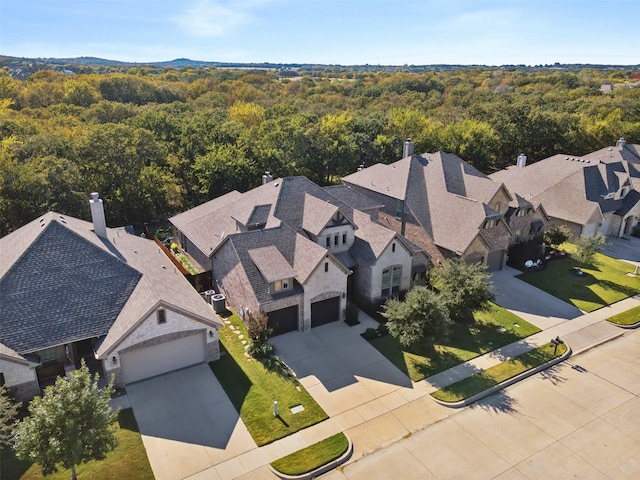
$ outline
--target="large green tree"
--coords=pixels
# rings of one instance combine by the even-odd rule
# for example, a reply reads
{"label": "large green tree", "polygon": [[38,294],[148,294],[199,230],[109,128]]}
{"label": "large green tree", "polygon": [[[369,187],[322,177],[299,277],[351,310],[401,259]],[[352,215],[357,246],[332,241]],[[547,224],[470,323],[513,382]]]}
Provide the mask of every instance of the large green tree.
{"label": "large green tree", "polygon": [[118,414],[111,409],[109,402],[113,388],[112,382],[102,390],[98,385],[98,374],[92,377],[84,362],[80,369],[72,372],[68,378],[62,377],[58,378],[55,384],[46,388],[43,396],[34,398],[29,406],[29,414],[15,429],[15,449],[20,459],[32,461],[40,465],[45,475],[57,471],[59,466],[71,470],[71,479],[76,480],[76,466],[89,461],[103,459],[107,453],[115,448],[117,441],[114,430],[114,423]]}
{"label": "large green tree", "polygon": [[425,340],[429,340],[429,345],[446,334],[450,323],[449,312],[442,296],[425,286],[416,286],[407,293],[404,299],[390,298],[383,306],[382,314],[387,320],[386,325],[390,334],[406,347],[411,347]]}
{"label": "large green tree", "polygon": [[456,322],[463,323],[474,321],[473,311],[487,310],[490,302],[496,299],[490,281],[490,276],[485,266],[477,263],[468,263],[455,259],[446,260],[440,267],[432,269],[430,273],[430,282],[441,294],[449,312],[451,319]]}

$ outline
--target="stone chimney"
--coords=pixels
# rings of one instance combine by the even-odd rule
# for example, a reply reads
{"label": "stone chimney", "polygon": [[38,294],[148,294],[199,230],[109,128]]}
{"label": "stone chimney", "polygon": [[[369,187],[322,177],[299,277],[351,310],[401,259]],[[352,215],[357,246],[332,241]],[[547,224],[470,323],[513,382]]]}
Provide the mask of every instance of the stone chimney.
{"label": "stone chimney", "polygon": [[100,237],[107,238],[106,224],[103,203],[102,199],[99,198],[99,194],[96,192],[92,192],[90,201],[89,201],[94,228],[94,232]]}
{"label": "stone chimney", "polygon": [[409,138],[404,142],[403,149],[403,158],[405,158],[414,154],[414,144],[410,138]]}
{"label": "stone chimney", "polygon": [[262,179],[262,183],[263,185],[272,181],[273,181],[273,177],[268,170],[263,174]]}
{"label": "stone chimney", "polygon": [[616,143],[616,147],[622,148],[623,147],[627,144],[626,143],[625,139],[621,137]]}
{"label": "stone chimney", "polygon": [[517,158],[517,161],[516,166],[520,168],[522,168],[526,166],[527,157],[525,154],[521,153]]}

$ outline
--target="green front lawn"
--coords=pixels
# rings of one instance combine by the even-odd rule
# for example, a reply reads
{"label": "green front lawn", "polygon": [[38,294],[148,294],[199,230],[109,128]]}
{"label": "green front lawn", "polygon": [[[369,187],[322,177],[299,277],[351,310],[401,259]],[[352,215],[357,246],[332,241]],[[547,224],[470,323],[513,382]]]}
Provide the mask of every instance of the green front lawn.
{"label": "green front lawn", "polygon": [[[269,369],[260,361],[248,357],[238,336],[232,332],[228,325],[219,330],[220,341],[229,353],[209,365],[220,382],[256,443],[261,446],[327,419],[327,415],[295,378],[287,377],[275,369]],[[234,314],[227,318],[247,338],[246,328],[238,316]],[[305,410],[295,415],[291,413],[290,408],[301,404]],[[273,402],[278,400],[279,410],[279,418],[273,415]]]}
{"label": "green front lawn", "polygon": [[461,401],[471,397],[520,374],[544,364],[564,354],[567,350],[566,344],[559,344],[555,355],[553,344],[548,343],[537,348],[492,367],[432,393],[433,397],[444,402],[452,403]]}
{"label": "green front lawn", "polygon": [[431,348],[426,344],[419,348],[409,351],[391,336],[387,335],[370,340],[371,344],[414,381],[418,381],[503,346],[539,332],[538,328],[496,304],[491,304],[491,309],[487,312],[479,312],[475,314],[475,324],[454,324],[449,335],[445,340]]}
{"label": "green front lawn", "polygon": [[[133,478],[143,480],[151,480],[155,478],[151,469],[132,409],[127,409],[119,412],[118,421],[116,427],[116,435],[119,442],[118,446],[101,461],[93,461],[77,466],[76,471],[79,479],[106,480],[116,480]],[[0,480],[68,480],[71,476],[70,470],[61,470],[46,477],[42,475],[40,467],[34,464],[19,461],[10,449],[1,449],[0,454]]]}
{"label": "green front lawn", "polygon": [[[581,277],[571,273],[578,263],[570,257],[566,259],[550,261],[544,271],[522,273],[518,278],[567,302],[586,312],[590,312],[621,300],[640,292],[640,278],[631,277],[626,274],[633,271],[633,266],[628,263],[597,253],[597,264],[582,268],[585,274]],[[565,244],[566,250],[570,253],[576,249],[573,245]]]}
{"label": "green front lawn", "polygon": [[272,467],[281,473],[293,476],[300,475],[314,470],[333,461],[345,453],[348,447],[348,441],[346,437],[342,432],[317,443],[286,456],[271,463]]}
{"label": "green front lawn", "polygon": [[608,318],[608,321],[618,325],[628,326],[633,325],[640,322],[640,307],[635,307],[626,311]]}

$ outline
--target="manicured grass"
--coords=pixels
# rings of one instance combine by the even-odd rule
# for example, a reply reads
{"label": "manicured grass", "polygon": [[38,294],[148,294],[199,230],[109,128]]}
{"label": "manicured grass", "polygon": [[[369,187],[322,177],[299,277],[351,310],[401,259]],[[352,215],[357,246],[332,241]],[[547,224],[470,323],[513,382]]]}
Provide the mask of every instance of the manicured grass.
{"label": "manicured grass", "polygon": [[[232,332],[228,325],[219,331],[220,341],[229,353],[209,365],[223,387],[256,443],[261,446],[327,419],[327,415],[295,378],[283,376],[279,371],[268,369],[262,362],[248,357],[238,336]],[[227,319],[247,338],[246,328],[238,316],[234,314]],[[301,404],[305,410],[295,415],[291,413],[290,408]],[[273,401],[278,401],[280,417],[273,416]]]}
{"label": "manicured grass", "polygon": [[[79,479],[106,480],[116,480],[133,478],[143,480],[151,480],[155,478],[151,469],[132,409],[126,409],[119,412],[118,421],[116,425],[116,434],[119,442],[118,446],[101,461],[93,461],[77,466],[76,470]],[[10,449],[4,449],[0,454],[2,455],[0,463],[0,479],[5,480],[68,480],[71,476],[70,470],[62,470],[44,477],[39,466],[19,461]]]}
{"label": "manicured grass", "polygon": [[607,320],[615,324],[620,325],[626,326],[633,325],[640,322],[640,307],[635,307],[633,308],[609,318]]}
{"label": "manicured grass", "polygon": [[486,370],[432,393],[433,397],[439,400],[452,403],[464,400],[484,391],[519,374],[544,364],[564,354],[567,350],[566,344],[558,345],[556,355],[554,355],[554,344],[548,343],[507,361],[494,366]]}
{"label": "manicured grass", "polygon": [[404,347],[395,339],[389,335],[371,339],[370,343],[413,380],[418,381],[476,357],[539,332],[538,328],[496,304],[491,304],[491,309],[487,312],[479,312],[475,314],[475,323],[469,325],[465,324],[454,324],[449,335],[445,340],[431,348],[426,344],[421,347],[410,351]]}
{"label": "manicured grass", "polygon": [[317,443],[272,462],[271,466],[280,472],[287,475],[300,475],[316,469],[336,459],[346,452],[348,445],[348,441],[346,437],[342,432]]}
{"label": "manicured grass", "polygon": [[[596,254],[596,265],[581,268],[585,273],[582,277],[570,273],[578,263],[569,255],[567,259],[550,261],[544,271],[522,273],[518,278],[567,302],[586,312],[590,312],[621,300],[640,292],[640,278],[631,277],[626,274],[633,271],[633,266],[627,263],[601,254]],[[570,244],[562,245],[570,254],[575,250],[575,246]]]}

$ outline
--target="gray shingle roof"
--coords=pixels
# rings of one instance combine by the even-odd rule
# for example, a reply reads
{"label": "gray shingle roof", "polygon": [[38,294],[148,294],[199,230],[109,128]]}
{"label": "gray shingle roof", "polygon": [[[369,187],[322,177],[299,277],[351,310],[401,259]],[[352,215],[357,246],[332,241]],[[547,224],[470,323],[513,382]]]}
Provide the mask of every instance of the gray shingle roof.
{"label": "gray shingle roof", "polygon": [[317,236],[327,225],[338,210],[338,207],[316,197],[306,193],[304,195],[304,206],[302,228],[313,235]]}
{"label": "gray shingle roof", "polygon": [[[251,252],[258,250],[275,248],[279,253],[281,259],[277,262],[284,265],[283,260],[295,273],[295,278],[298,283],[290,293],[298,293],[302,291],[299,284],[304,284],[313,271],[327,255],[327,250],[284,225],[274,228],[233,234],[226,239],[232,246],[247,276],[258,301],[262,303],[270,301],[283,294],[272,294],[269,289],[269,279],[265,277],[252,257]],[[260,264],[264,256],[260,255]],[[261,265],[266,270],[268,265]]]}
{"label": "gray shingle roof", "polygon": [[367,197],[355,191],[347,185],[336,185],[332,186],[327,186],[322,188],[335,198],[336,198],[353,208],[364,212],[381,209],[383,206]]}
{"label": "gray shingle roof", "polygon": [[0,239],[0,288],[0,343],[20,354],[82,339],[106,335],[98,353],[102,355],[124,338],[144,317],[160,305],[172,308],[212,327],[221,325],[212,310],[170,262],[153,241],[128,234],[124,228],[107,229],[108,238],[104,239],[94,234],[92,223],[51,212]]}
{"label": "gray shingle roof", "polygon": [[274,245],[248,250],[249,256],[267,282],[271,283],[276,281],[295,277],[295,272],[291,266]]}
{"label": "gray shingle roof", "polygon": [[0,280],[0,294],[1,342],[21,354],[40,350],[50,346],[105,335],[108,331],[141,278],[141,274],[110,254],[83,239],[54,220],[44,227],[41,233],[11,268]]}
{"label": "gray shingle roof", "polygon": [[485,207],[495,196],[502,187],[500,183],[494,181],[455,155],[442,152],[410,156],[389,165],[378,164],[343,178],[347,184],[353,184],[393,198],[405,201],[405,211],[412,214],[436,245],[454,252],[464,252],[476,237],[488,213]]}
{"label": "gray shingle roof", "polygon": [[623,159],[624,156],[631,158],[633,149],[627,147],[606,148],[581,157],[557,155],[542,160],[522,168],[510,167],[489,176],[494,179],[505,183],[509,189],[521,195],[535,205],[542,204],[548,215],[579,224],[585,224],[590,222],[601,213],[614,212],[621,214],[631,208],[630,203],[636,197],[630,193],[624,199],[604,198],[609,194],[614,194],[625,186],[633,186],[635,190],[640,187],[640,173],[637,166]]}

